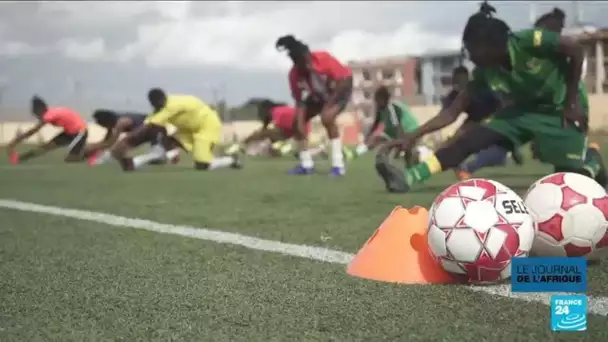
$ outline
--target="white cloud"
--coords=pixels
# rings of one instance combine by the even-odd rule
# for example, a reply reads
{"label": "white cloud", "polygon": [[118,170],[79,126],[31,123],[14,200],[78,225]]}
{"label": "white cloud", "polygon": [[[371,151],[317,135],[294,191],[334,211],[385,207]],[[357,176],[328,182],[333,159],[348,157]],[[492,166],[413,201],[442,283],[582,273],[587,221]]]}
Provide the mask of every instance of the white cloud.
{"label": "white cloud", "polygon": [[[140,61],[151,67],[181,67],[218,66],[249,71],[264,70],[284,70],[291,64],[286,55],[275,50],[274,43],[278,37],[285,34],[293,34],[308,43],[312,49],[327,49],[343,61],[382,56],[416,54],[432,49],[449,49],[458,47],[457,37],[443,36],[424,30],[414,13],[424,14],[427,9],[416,2],[332,2],[316,1],[252,2],[234,1],[220,2],[160,1],[152,2],[48,2],[39,4],[40,20],[48,17],[59,18],[47,23],[47,29],[64,33],[51,48],[60,51],[65,57],[80,60],[102,60],[126,63]],[[65,36],[76,31],[85,32],[91,36],[87,39]],[[24,46],[13,47],[14,54],[26,50]],[[116,46],[118,38],[123,40],[120,48],[111,48]]]}
{"label": "white cloud", "polygon": [[[137,34],[137,40],[125,47],[118,54],[129,58],[142,57],[149,66],[154,67],[179,66],[192,67],[203,65],[224,66],[247,70],[269,70],[284,69],[289,66],[289,60],[275,49],[274,44],[277,37],[286,33],[293,33],[302,38],[324,35],[329,39],[309,41],[312,49],[327,49],[343,60],[347,60],[403,54],[418,54],[434,48],[456,49],[459,45],[457,36],[446,37],[426,32],[416,23],[407,23],[385,32],[373,33],[365,30],[365,26],[373,25],[373,20],[360,21],[362,28],[355,30],[338,28],[333,18],[338,18],[342,9],[334,3],[306,3],[289,7],[280,7],[274,10],[245,15],[236,11],[222,16],[165,21],[157,24],[139,26]],[[352,18],[365,17],[365,12],[347,16]],[[365,7],[358,6],[357,10],[364,11]],[[311,23],[309,17],[318,17]]]}
{"label": "white cloud", "polygon": [[107,54],[105,42],[102,38],[97,38],[88,42],[82,42],[68,38],[58,42],[57,47],[63,52],[66,57],[82,61],[103,60],[107,58]]}
{"label": "white cloud", "polygon": [[13,57],[17,56],[37,54],[46,52],[45,49],[40,48],[32,46],[26,43],[15,41],[8,41],[0,40],[0,56],[6,56]]}

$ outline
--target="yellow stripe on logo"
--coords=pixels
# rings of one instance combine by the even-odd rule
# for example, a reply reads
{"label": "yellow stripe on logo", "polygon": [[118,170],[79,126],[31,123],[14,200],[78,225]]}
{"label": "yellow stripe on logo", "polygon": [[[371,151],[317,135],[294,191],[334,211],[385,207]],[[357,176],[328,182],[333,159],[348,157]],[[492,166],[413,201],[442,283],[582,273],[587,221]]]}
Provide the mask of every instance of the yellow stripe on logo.
{"label": "yellow stripe on logo", "polygon": [[533,46],[536,47],[540,46],[542,42],[542,38],[543,32],[539,30],[537,30],[534,32],[533,41]]}

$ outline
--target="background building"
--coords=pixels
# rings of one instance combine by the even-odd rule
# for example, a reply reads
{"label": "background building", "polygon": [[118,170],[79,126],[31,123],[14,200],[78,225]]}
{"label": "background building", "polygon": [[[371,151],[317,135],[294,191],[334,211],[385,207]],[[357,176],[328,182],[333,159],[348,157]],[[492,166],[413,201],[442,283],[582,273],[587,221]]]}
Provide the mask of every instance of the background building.
{"label": "background building", "polygon": [[370,60],[348,62],[353,71],[353,95],[351,99],[351,109],[354,109],[364,114],[369,114],[372,105],[374,92],[376,88],[382,85],[389,87],[395,99],[410,102],[415,98],[418,92],[416,82],[416,58],[400,56],[382,58]]}

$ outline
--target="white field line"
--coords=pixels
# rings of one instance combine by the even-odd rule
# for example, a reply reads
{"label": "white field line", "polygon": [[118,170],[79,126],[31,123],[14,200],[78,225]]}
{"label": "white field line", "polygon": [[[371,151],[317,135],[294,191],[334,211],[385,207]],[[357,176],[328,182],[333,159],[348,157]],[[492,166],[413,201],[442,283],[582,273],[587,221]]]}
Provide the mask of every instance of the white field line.
{"label": "white field line", "polygon": [[[123,227],[146,230],[161,233],[177,235],[220,243],[240,246],[250,249],[270,252],[323,262],[346,265],[352,260],[354,254],[318,247],[285,243],[277,241],[261,239],[244,235],[203,228],[165,224],[142,219],[124,217],[110,214],[42,205],[8,199],[0,199],[0,208],[59,216],[109,225],[119,227]],[[497,296],[531,302],[538,302],[549,306],[551,293],[512,293],[508,285],[496,285],[494,286],[468,286],[470,290]],[[588,312],[597,315],[608,316],[608,298],[589,296],[588,307]]]}

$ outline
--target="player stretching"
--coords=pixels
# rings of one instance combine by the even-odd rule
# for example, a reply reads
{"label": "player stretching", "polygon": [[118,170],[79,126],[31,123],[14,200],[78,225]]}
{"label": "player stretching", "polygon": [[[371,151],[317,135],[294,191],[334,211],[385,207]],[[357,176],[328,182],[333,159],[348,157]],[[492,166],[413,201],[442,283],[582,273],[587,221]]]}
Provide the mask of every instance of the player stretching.
{"label": "player stretching", "polygon": [[[198,98],[188,95],[168,95],[162,89],[154,88],[149,91],[148,96],[149,101],[154,110],[153,114],[147,117],[144,124],[118,142],[112,149],[113,156],[119,160],[124,171],[132,171],[140,168],[145,165],[157,160],[166,158],[167,151],[179,147],[193,154],[194,165],[197,170],[210,170],[227,167],[240,168],[241,164],[235,156],[226,156],[214,159],[214,147],[220,141],[222,124],[218,113]],[[149,153],[132,158],[126,156],[127,151],[133,147],[152,139],[158,139],[162,136],[163,144],[155,144]],[[165,125],[170,124],[176,127],[176,132],[170,137],[166,136]]]}
{"label": "player stretching", "polygon": [[[329,137],[332,168],[330,174],[336,176],[345,175],[345,169],[342,145],[336,120],[337,116],[344,110],[350,98],[352,91],[352,71],[328,53],[324,51],[310,51],[307,45],[289,35],[277,39],[276,48],[286,49],[294,64],[289,73],[289,82],[292,95],[296,103],[296,118],[294,128],[294,139],[298,142],[300,164],[289,173],[303,175],[313,173],[314,165],[307,141],[306,124],[310,119],[319,114]],[[305,92],[309,98],[304,98]]]}
{"label": "player stretching", "polygon": [[[373,124],[366,135],[365,143],[358,146],[355,151],[356,155],[360,156],[380,145],[394,139],[404,136],[404,133],[416,130],[419,126],[418,122],[411,112],[410,108],[404,103],[391,100],[390,90],[386,87],[382,86],[377,89],[374,95],[375,107],[376,112]],[[383,132],[380,134],[374,134],[381,121],[383,124]],[[411,153],[406,153],[407,160],[410,160],[412,156]]]}
{"label": "player stretching", "polygon": [[[39,121],[35,126],[24,133],[14,138],[7,146],[12,163],[19,163],[44,154],[57,148],[67,146],[68,152],[64,160],[66,162],[81,162],[84,158],[84,147],[88,136],[86,123],[76,111],[65,107],[49,107],[41,97],[34,96],[31,101],[31,110],[33,114]],[[62,132],[57,135],[52,139],[42,145],[20,155],[14,152],[14,148],[20,143],[37,133],[47,124],[61,128]]]}
{"label": "player stretching", "polygon": [[606,188],[605,173],[599,153],[586,147],[586,132],[587,124],[584,94],[580,90],[579,85],[583,61],[582,47],[578,42],[548,30],[530,29],[512,33],[507,24],[491,15],[495,10],[484,2],[480,11],[469,18],[463,34],[463,43],[476,67],[467,89],[459,93],[452,104],[414,133],[391,145],[406,149],[413,145],[416,140],[428,133],[446,126],[455,121],[460,113],[470,101],[471,95],[480,90],[489,88],[509,97],[511,105],[498,111],[490,121],[475,127],[448,146],[438,150],[435,155],[425,161],[403,171],[390,164],[386,153],[378,155],[376,167],[388,190],[394,192],[407,192],[413,185],[421,183],[441,171],[456,167],[468,156],[492,145],[499,144],[506,148],[520,145],[533,139],[537,141],[541,160],[554,166],[555,171],[574,172],[590,176]]}
{"label": "player stretching", "polygon": [[[89,163],[92,165],[99,165],[108,162],[112,157],[110,149],[119,139],[121,134],[131,132],[143,125],[146,118],[146,114],[136,113],[130,113],[126,112],[122,113],[104,109],[99,109],[94,112],[93,117],[97,124],[106,129],[106,134],[102,141],[90,144],[85,147],[85,155],[89,155]],[[173,163],[179,162],[179,149],[176,148],[167,152],[166,158],[158,160],[162,162],[169,160]],[[142,143],[148,142],[153,146],[162,143],[155,137],[150,137],[149,141],[142,141]],[[166,130],[165,132],[159,136],[166,136]]]}
{"label": "player stretching", "polygon": [[[456,131],[453,136],[445,141],[441,146],[447,146],[453,143],[457,139],[475,126],[479,125],[482,121],[487,119],[501,107],[502,103],[498,96],[490,90],[486,90],[474,94],[463,112],[467,114],[466,119]],[[498,145],[495,145],[483,150],[477,154],[468,162],[462,164],[455,169],[457,177],[462,180],[470,178],[472,173],[484,167],[503,165],[507,162],[507,155],[509,151]],[[458,96],[458,94],[466,88],[469,81],[469,70],[464,66],[460,66],[453,69],[452,80],[452,90],[442,101],[442,109],[450,106]],[[512,151],[512,159],[518,164],[522,164],[522,156],[518,149]]]}
{"label": "player stretching", "polygon": [[[291,152],[291,145],[286,141],[292,137],[295,123],[296,108],[267,99],[251,102],[251,104],[257,104],[257,108],[258,116],[261,121],[263,126],[244,139],[240,144],[235,144],[228,149],[227,153],[231,155],[247,149],[247,147],[256,142],[270,141],[271,147],[270,151],[271,155],[282,156]],[[310,124],[306,122],[306,135],[310,134]]]}
{"label": "player stretching", "polygon": [[[566,15],[562,10],[558,8],[554,8],[551,12],[546,13],[539,17],[535,23],[534,27],[543,28],[561,34],[565,24]],[[579,86],[582,87],[580,91],[585,92],[585,99],[587,99],[587,92],[586,88],[584,84],[584,78],[586,77],[587,63],[586,58],[583,63],[581,78],[581,82]],[[534,140],[531,145],[532,154],[535,159],[539,159],[538,150],[538,146]],[[588,147],[598,151],[601,149],[597,143],[591,142]],[[587,106],[589,104],[583,104]]]}

